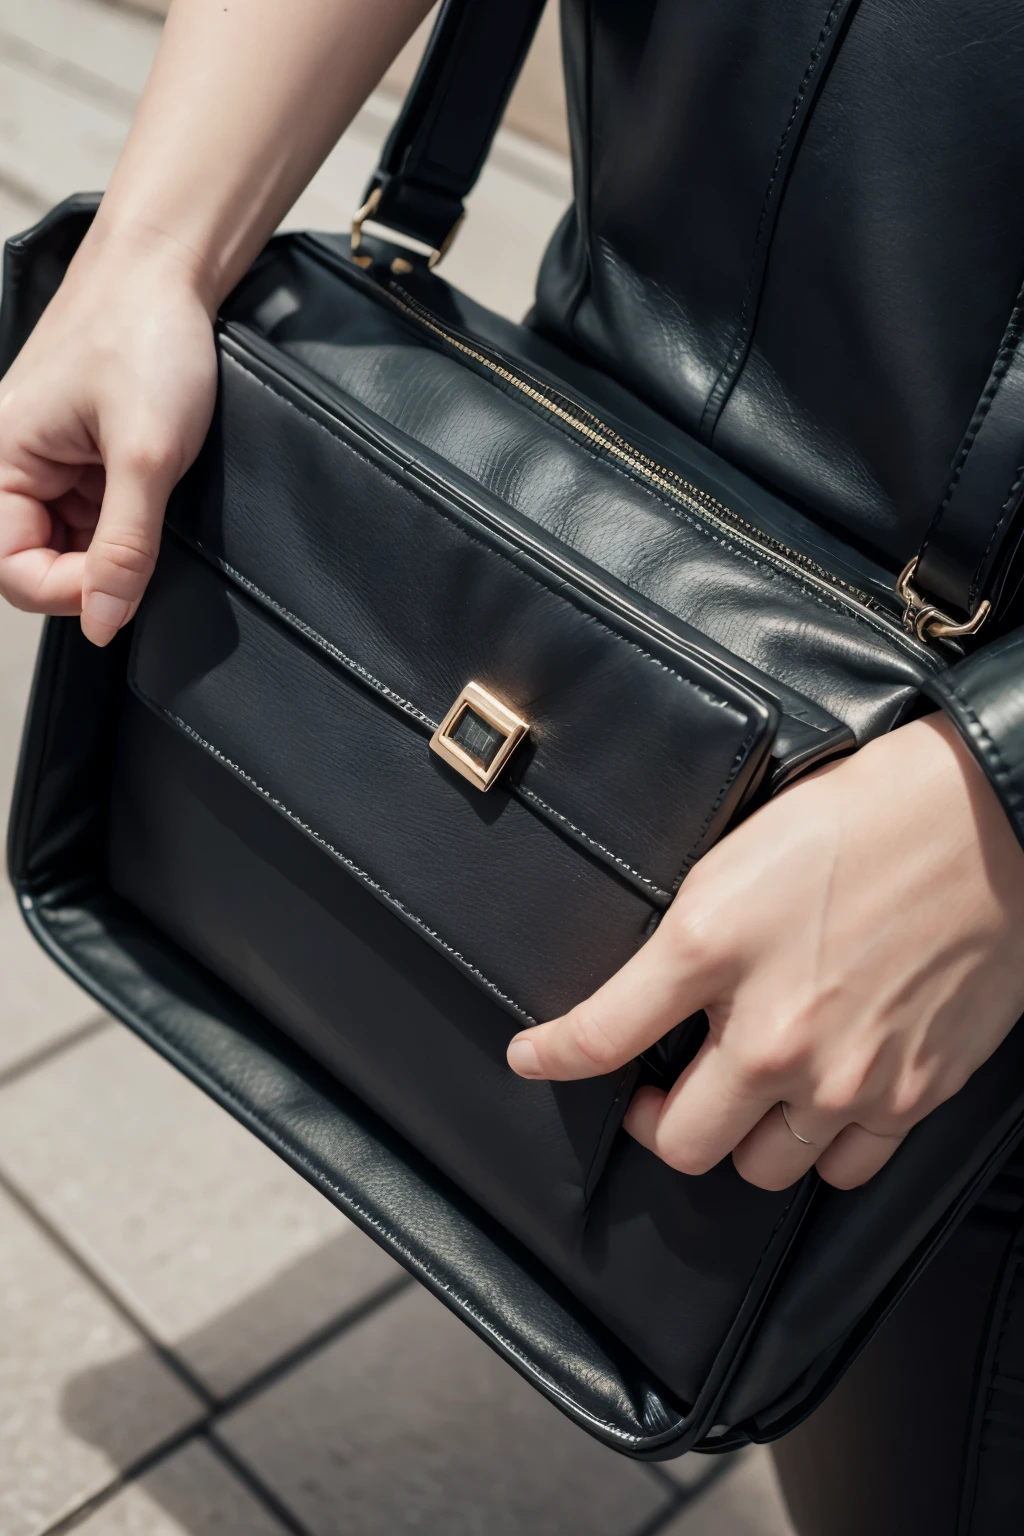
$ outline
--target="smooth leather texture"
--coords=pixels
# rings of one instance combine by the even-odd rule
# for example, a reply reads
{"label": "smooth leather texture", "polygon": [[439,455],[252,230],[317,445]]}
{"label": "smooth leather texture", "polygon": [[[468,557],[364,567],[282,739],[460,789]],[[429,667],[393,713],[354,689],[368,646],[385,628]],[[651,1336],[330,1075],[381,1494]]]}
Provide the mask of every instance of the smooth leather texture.
{"label": "smooth leather texture", "polygon": [[[616,856],[529,787],[546,738],[512,794],[499,782],[485,797],[429,752],[427,726],[335,662],[334,655],[224,581],[204,562],[170,546],[165,549],[136,637],[130,681],[138,696],[240,778],[520,1020],[558,1016],[605,981],[640,948],[666,894],[637,867],[636,842],[615,841]],[[607,770],[606,792],[633,799],[636,837],[663,829],[668,848],[681,818],[688,821],[664,880],[676,884],[681,852],[703,836],[706,817],[749,754],[750,719],[639,653],[616,656],[612,637],[567,604],[566,623],[549,625],[548,636],[580,676],[571,709],[584,705],[588,677],[607,694],[606,737],[589,748],[585,726],[575,733],[554,687],[544,701],[567,737],[560,760],[556,742],[550,754],[577,794]],[[540,633],[544,629],[542,605],[510,602],[504,610]],[[720,783],[686,785],[687,769],[711,767],[718,734]],[[591,801],[585,821],[608,839]],[[574,806],[554,789],[535,776],[554,801]],[[500,579],[491,601],[503,605]],[[670,797],[674,767],[680,793]],[[675,732],[644,728],[675,724]],[[645,698],[649,678],[657,697]]]}
{"label": "smooth leather texture", "polygon": [[1024,844],[1024,629],[1018,629],[988,645],[930,682],[926,691],[950,715],[973,750],[1000,799],[1019,840]]}
{"label": "smooth leather texture", "polygon": [[[232,319],[261,330],[277,348],[366,406],[452,467],[489,489],[599,569],[682,620],[727,652],[759,669],[759,686],[773,690],[784,715],[828,734],[829,719],[846,724],[860,742],[889,729],[914,709],[921,683],[941,667],[941,660],[882,619],[822,593],[653,491],[617,464],[602,459],[551,417],[502,389],[492,376],[437,348],[430,335],[418,330],[348,263],[340,264],[310,242],[287,242],[274,247],[230,305]],[[666,448],[646,435],[658,430],[656,417],[640,432],[600,405],[599,410],[641,447],[757,523],[764,494],[745,476],[721,486],[680,433]],[[413,293],[443,315],[449,291],[439,278],[425,278]],[[552,376],[529,355],[522,332],[517,351],[542,382]],[[785,530],[794,543],[801,532],[795,524]],[[807,700],[827,713],[810,714]]]}
{"label": "smooth leather texture", "polygon": [[[429,460],[410,467],[410,445],[361,425],[340,400],[318,402],[229,340],[224,342],[218,415],[204,455],[171,502],[169,523],[221,568],[415,728],[415,748],[431,766],[423,737],[434,729],[469,680],[484,685],[532,726],[506,774],[526,808],[663,905],[697,856],[722,832],[766,756],[778,721],[775,707],[721,672],[682,632],[674,642],[643,630],[641,614],[623,628],[568,585],[566,569],[544,570],[539,561],[514,547],[515,528],[495,501],[493,534],[443,485],[441,461],[435,488],[428,481]],[[499,815],[495,789],[485,801],[489,822]],[[481,507],[480,489],[467,485]]]}
{"label": "smooth leather texture", "polygon": [[953,465],[947,492],[923,540],[914,579],[955,613],[973,614],[986,594],[997,602],[1005,596],[1011,608],[1014,591],[1004,592],[1005,575],[1013,562],[1013,535],[1018,532],[1021,500],[1024,493],[1024,461],[1022,457],[1021,422],[1024,417],[1024,354],[1021,339],[1024,316],[1024,294],[1019,295],[985,389]]}
{"label": "smooth leather texture", "polygon": [[[456,2],[443,5],[405,106],[391,132],[363,202],[378,194],[373,220],[411,236],[437,251],[443,249],[463,213],[464,198],[476,181],[543,10],[545,0],[509,0],[497,7]],[[364,249],[374,249],[379,242],[368,237]]]}
{"label": "smooth leather texture", "polygon": [[[868,0],[850,6],[814,0],[727,0],[711,7],[694,0],[563,0],[576,202],[547,257],[538,294],[537,321],[745,469],[850,535],[897,571],[916,553],[949,489],[953,469],[1002,348],[1015,349],[1014,313],[1024,249],[1024,214],[1018,194],[1024,167],[1024,105],[1019,88],[1022,42],[1007,0],[980,0],[971,6]],[[958,492],[968,521],[992,531],[1024,453],[1024,417],[1012,410],[1004,417],[1012,445],[997,502],[965,480]]]}

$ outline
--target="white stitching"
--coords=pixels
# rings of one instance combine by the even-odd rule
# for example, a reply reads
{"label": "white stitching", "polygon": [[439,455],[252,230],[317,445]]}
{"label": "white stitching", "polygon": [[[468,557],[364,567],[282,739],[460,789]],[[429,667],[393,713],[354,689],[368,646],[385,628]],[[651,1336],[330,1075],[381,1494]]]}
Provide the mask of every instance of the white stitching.
{"label": "white stitching", "polygon": [[229,758],[192,728],[187,722],[149,697],[135,679],[135,689],[148,705],[169,720],[206,751],[229,769],[297,827],[340,862],[351,874],[383,898],[445,951],[462,967],[530,1024],[537,1022],[523,1007],[502,991],[478,968],[364,870],[335,847]]}
{"label": "white stitching", "polygon": [[433,731],[438,724],[411,702],[396,692],[300,618],[266,593],[252,581],[222,559],[204,550],[204,554],[235,581],[318,646],[360,676],[367,683],[397,706]]}
{"label": "white stitching", "polygon": [[573,833],[651,889],[656,895],[669,899],[671,893],[661,888],[653,881],[625,862],[551,806],[532,790],[519,783],[514,787],[517,793],[537,804],[540,808],[560,821]]}
{"label": "white stitching", "polygon": [[[360,664],[354,661],[312,627],[270,596],[226,561],[204,549],[204,557],[320,648],[362,677],[366,683],[432,731],[437,728],[437,722],[377,678]],[[563,823],[569,830],[660,896],[669,899],[671,895],[584,831],[520,782],[508,785],[511,792],[532,801],[544,811]]]}
{"label": "white stitching", "polygon": [[[488,551],[512,566],[524,578],[550,596],[560,596],[618,643],[625,645],[651,664],[675,678],[678,683],[720,708],[736,708],[730,702],[690,679],[685,677],[613,629],[577,603],[573,595],[563,584],[559,592],[519,565],[496,543],[485,541],[476,531],[461,524],[440,504],[433,508],[465,536],[485,545]],[[279,400],[337,444],[362,457],[359,453],[322,422],[257,374],[234,354],[228,353],[229,360],[262,388]],[[372,468],[404,490],[410,489],[389,470],[375,463]]]}

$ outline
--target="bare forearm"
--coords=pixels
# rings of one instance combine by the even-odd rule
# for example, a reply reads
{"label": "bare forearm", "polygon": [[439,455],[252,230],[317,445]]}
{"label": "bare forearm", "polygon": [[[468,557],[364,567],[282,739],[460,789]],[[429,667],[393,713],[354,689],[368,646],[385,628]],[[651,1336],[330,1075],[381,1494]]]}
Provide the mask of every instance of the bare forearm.
{"label": "bare forearm", "polygon": [[160,48],[139,109],[87,247],[92,256],[111,244],[151,246],[190,269],[210,309],[230,290],[295,199],[430,6],[430,0],[173,0]]}

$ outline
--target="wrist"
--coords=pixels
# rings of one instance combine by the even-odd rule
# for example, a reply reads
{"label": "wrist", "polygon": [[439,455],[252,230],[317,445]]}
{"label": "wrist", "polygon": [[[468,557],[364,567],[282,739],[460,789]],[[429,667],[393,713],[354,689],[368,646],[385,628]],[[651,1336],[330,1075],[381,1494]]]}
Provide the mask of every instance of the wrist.
{"label": "wrist", "polygon": [[70,279],[119,287],[127,280],[153,283],[165,292],[169,289],[193,296],[213,320],[222,297],[212,264],[186,240],[175,234],[172,228],[138,220],[121,219],[112,211],[107,211],[103,203],[69,270]]}

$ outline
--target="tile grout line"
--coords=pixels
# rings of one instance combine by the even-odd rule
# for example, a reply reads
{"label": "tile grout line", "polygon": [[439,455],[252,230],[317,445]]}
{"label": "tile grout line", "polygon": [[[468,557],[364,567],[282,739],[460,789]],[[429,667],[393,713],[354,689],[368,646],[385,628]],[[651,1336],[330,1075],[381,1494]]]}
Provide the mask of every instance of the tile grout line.
{"label": "tile grout line", "polygon": [[[215,1433],[220,1421],[415,1285],[413,1277],[402,1273],[291,1347],[225,1396],[217,1397],[171,1347],[162,1344],[121,1295],[93,1266],[5,1172],[0,1168],[0,1188],[130,1326],[202,1405],[203,1412],[189,1425],[142,1456],[97,1493],[41,1531],[38,1536],[62,1536],[190,1441],[203,1438],[277,1520],[296,1536],[310,1536],[275,1495]],[[722,1467],[713,1469],[692,1489],[682,1488],[653,1464],[644,1470],[670,1494],[666,1506],[630,1536],[657,1536],[681,1511],[701,1496],[727,1471],[729,1458],[721,1457]],[[94,1021],[93,1029],[106,1021]]]}
{"label": "tile grout line", "polygon": [[654,1516],[651,1521],[631,1536],[657,1536],[681,1513],[702,1498],[732,1469],[732,1458],[728,1455],[707,1458],[713,1463],[700,1481],[690,1488],[682,1487],[654,1465],[649,1466],[648,1471],[656,1472],[659,1480],[670,1484],[675,1497],[665,1511]]}
{"label": "tile grout line", "polygon": [[212,1423],[206,1427],[203,1437],[212,1452],[238,1481],[242,1482],[292,1536],[312,1536],[312,1532],[302,1524],[287,1505],[216,1432],[216,1426]]}
{"label": "tile grout line", "polygon": [[[202,1440],[284,1527],[296,1536],[313,1536],[279,1498],[216,1432],[220,1421],[260,1390],[280,1378],[321,1347],[353,1328],[414,1283],[409,1275],[381,1287],[361,1303],[347,1309],[323,1329],[293,1347],[235,1391],[218,1400],[198,1381],[193,1388],[203,1397],[206,1411],[190,1424],[145,1453],[117,1475],[106,1486],[38,1532],[36,1536],[63,1536],[190,1442]],[[108,1296],[112,1304],[120,1308],[153,1349],[164,1356],[165,1350],[129,1313],[115,1293]],[[93,1278],[88,1265],[80,1265],[87,1278]],[[185,1366],[184,1375],[191,1379],[191,1374]],[[172,1354],[172,1362],[181,1365]],[[0,1187],[5,1181],[0,1173]]]}
{"label": "tile grout line", "polygon": [[201,1438],[206,1421],[198,1421],[182,1429],[159,1443],[119,1472],[103,1487],[60,1516],[50,1524],[36,1529],[32,1536],[61,1536],[79,1526],[93,1514],[105,1506],[121,1492],[192,1441]]}
{"label": "tile grout line", "polygon": [[715,1466],[715,1458],[704,1458],[711,1463],[697,1482],[688,1487],[680,1483],[663,1470],[661,1463],[646,1463],[646,1470],[658,1481],[666,1486],[676,1494],[682,1494],[685,1502],[712,1485],[728,1466],[728,1457],[718,1457],[718,1461],[725,1463],[725,1466]]}
{"label": "tile grout line", "polygon": [[[379,1287],[361,1302],[349,1307],[317,1331],[290,1348],[233,1391],[218,1399],[173,1349],[161,1343],[122,1296],[109,1283],[5,1172],[0,1168],[0,1188],[131,1328],[199,1402],[202,1411],[190,1424],[143,1455],[99,1491],[40,1532],[38,1536],[62,1536],[191,1440],[206,1438],[224,1462],[235,1464],[235,1456],[213,1432],[220,1420],[316,1352],[362,1322],[415,1283],[411,1276],[403,1275]],[[253,1494],[295,1536],[310,1536],[255,1474],[248,1471],[243,1478]],[[234,1471],[241,1477],[244,1464],[239,1461]]]}
{"label": "tile grout line", "polygon": [[[173,1350],[159,1341],[118,1292],[0,1168],[0,1187],[130,1326],[202,1405],[203,1413],[188,1426],[141,1457],[96,1494],[40,1532],[38,1536],[61,1536],[190,1441],[204,1437],[280,1522],[285,1508],[272,1492],[265,1499],[262,1482],[253,1472],[243,1476],[245,1466],[214,1432],[220,1421],[416,1284],[412,1276],[402,1274],[382,1286],[277,1357],[235,1389],[219,1399]],[[666,1506],[630,1536],[657,1536],[683,1509],[706,1492],[727,1470],[729,1458],[721,1457],[722,1466],[711,1471],[692,1489],[682,1488],[654,1465],[644,1468],[670,1494]],[[292,1536],[310,1536],[289,1514]]]}
{"label": "tile grout line", "polygon": [[208,1411],[215,1405],[215,1399],[205,1386],[173,1352],[155,1338],[130,1305],[60,1230],[15,1183],[4,1169],[0,1167],[0,1188],[88,1282],[154,1351],[182,1384],[196,1396]]}
{"label": "tile grout line", "polygon": [[671,1498],[664,1508],[658,1511],[639,1527],[629,1532],[627,1536],[659,1536],[687,1505],[690,1501],[683,1490],[676,1488],[675,1497]]}
{"label": "tile grout line", "polygon": [[89,69],[72,63],[0,28],[0,60],[16,69],[22,68],[49,82],[55,82],[71,90],[80,97],[113,110],[122,116],[132,117],[138,104],[139,93],[118,85]]}
{"label": "tile grout line", "polygon": [[326,1347],[381,1309],[415,1284],[412,1276],[403,1274],[379,1287],[360,1302],[354,1304],[305,1339],[295,1344],[221,1399],[215,1399],[209,1422],[216,1423],[291,1372],[320,1350]]}
{"label": "tile grout line", "polygon": [[30,1053],[0,1070],[0,1091],[40,1068],[50,1063],[72,1048],[113,1027],[114,1021],[109,1015],[99,1014],[72,1028],[68,1033]]}

